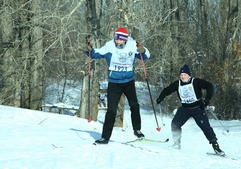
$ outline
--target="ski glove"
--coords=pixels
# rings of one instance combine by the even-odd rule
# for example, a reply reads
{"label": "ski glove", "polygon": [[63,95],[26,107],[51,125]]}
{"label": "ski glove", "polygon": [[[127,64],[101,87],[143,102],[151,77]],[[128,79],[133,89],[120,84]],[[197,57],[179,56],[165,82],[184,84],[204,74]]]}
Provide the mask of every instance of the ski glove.
{"label": "ski glove", "polygon": [[203,102],[204,109],[205,108],[208,106],[209,102],[210,101],[205,99]]}
{"label": "ski glove", "polygon": [[137,52],[142,53],[146,52],[145,51],[144,47],[139,43],[137,41]]}
{"label": "ski glove", "polygon": [[163,100],[162,101],[159,97],[156,101],[157,104],[160,104]]}

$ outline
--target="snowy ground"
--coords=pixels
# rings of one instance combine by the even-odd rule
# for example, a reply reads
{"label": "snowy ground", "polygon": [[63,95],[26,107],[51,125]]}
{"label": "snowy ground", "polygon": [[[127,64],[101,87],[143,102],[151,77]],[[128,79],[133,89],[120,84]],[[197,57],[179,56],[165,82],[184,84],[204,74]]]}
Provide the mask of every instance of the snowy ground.
{"label": "snowy ground", "polygon": [[103,114],[100,114],[98,123],[93,121],[89,123],[85,120],[72,116],[55,114],[4,106],[0,106],[0,126],[1,130],[0,143],[0,169],[160,169],[241,169],[241,148],[240,144],[241,138],[241,121],[221,121],[229,130],[228,134],[219,122],[211,119],[211,123],[217,135],[220,146],[225,151],[227,155],[238,160],[234,160],[213,156],[209,156],[205,153],[213,151],[205,137],[192,119],[191,119],[184,125],[183,129],[182,146],[181,150],[172,149],[170,146],[172,144],[171,139],[170,127],[171,117],[164,117],[165,126],[162,125],[160,116],[158,116],[159,125],[163,128],[159,133],[156,129],[156,125],[154,116],[142,111],[142,131],[148,139],[163,140],[170,138],[169,143],[150,143],[152,142],[133,143],[128,146],[120,143],[135,139],[131,126],[130,119],[130,112],[126,110],[124,118],[124,128],[114,128],[110,143],[107,145],[91,145],[95,140],[100,138],[102,128]]}

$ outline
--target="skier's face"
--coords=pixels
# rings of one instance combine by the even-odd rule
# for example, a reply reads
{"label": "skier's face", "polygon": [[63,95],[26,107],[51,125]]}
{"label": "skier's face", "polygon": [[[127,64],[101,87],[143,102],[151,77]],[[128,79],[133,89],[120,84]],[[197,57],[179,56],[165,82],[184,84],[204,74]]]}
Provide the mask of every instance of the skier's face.
{"label": "skier's face", "polygon": [[115,39],[116,44],[125,44],[126,41],[124,40],[119,39]]}
{"label": "skier's face", "polygon": [[181,81],[184,82],[188,82],[190,78],[190,76],[186,73],[181,73],[180,76]]}
{"label": "skier's face", "polygon": [[115,39],[115,44],[118,49],[123,49],[126,43],[126,41],[124,40],[119,39]]}

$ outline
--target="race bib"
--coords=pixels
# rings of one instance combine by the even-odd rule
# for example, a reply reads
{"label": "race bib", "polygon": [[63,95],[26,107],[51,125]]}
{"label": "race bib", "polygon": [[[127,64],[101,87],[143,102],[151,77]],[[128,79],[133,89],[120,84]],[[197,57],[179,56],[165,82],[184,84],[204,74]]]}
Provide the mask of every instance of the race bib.
{"label": "race bib", "polygon": [[189,84],[181,86],[180,83],[181,83],[179,80],[179,86],[178,90],[180,98],[181,98],[181,102],[184,103],[188,104],[193,103],[197,101],[198,101],[198,100],[195,93],[193,85],[193,80],[192,78],[192,82]]}
{"label": "race bib", "polygon": [[123,71],[132,71],[133,69],[134,57],[134,53],[130,52],[131,51],[127,52],[126,50],[116,50],[114,54],[113,52],[112,55],[110,62],[109,70],[122,72]]}

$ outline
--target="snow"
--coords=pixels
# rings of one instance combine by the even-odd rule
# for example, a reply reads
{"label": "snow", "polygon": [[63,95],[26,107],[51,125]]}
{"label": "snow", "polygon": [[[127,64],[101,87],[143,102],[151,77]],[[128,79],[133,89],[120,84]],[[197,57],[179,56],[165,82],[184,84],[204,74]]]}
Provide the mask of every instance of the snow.
{"label": "snow", "polygon": [[[1,130],[0,143],[1,147],[0,152],[0,168],[3,169],[151,169],[174,169],[225,169],[229,168],[234,169],[240,169],[241,151],[240,140],[241,142],[241,124],[239,120],[225,121],[218,121],[211,119],[210,122],[214,129],[219,140],[220,147],[225,151],[227,155],[236,159],[234,160],[221,157],[207,155],[206,152],[213,152],[212,148],[201,131],[191,118],[183,127],[182,146],[181,150],[177,150],[170,147],[172,143],[170,128],[172,116],[164,116],[163,119],[165,126],[162,124],[160,114],[157,115],[161,131],[159,132],[155,129],[157,128],[154,115],[143,110],[141,111],[142,117],[142,131],[148,139],[163,140],[170,138],[170,141],[166,143],[144,142],[138,142],[127,145],[121,143],[135,139],[131,126],[130,111],[126,109],[124,117],[124,126],[121,128],[115,127],[110,141],[108,145],[91,145],[95,140],[100,138],[103,124],[104,111],[100,111],[99,117],[97,122],[93,121],[89,122],[85,119],[78,118],[75,116],[64,115],[10,107],[0,105],[0,126]],[[222,125],[228,128],[229,132],[225,131]]]}
{"label": "snow", "polygon": [[[128,105],[126,100],[123,128],[115,127],[113,131],[111,139],[108,145],[93,145],[94,141],[100,138],[105,114],[105,110],[99,110],[98,121],[89,122],[85,119],[77,118],[73,112],[65,111],[64,114],[59,114],[23,109],[0,105],[0,126],[1,130],[0,143],[0,169],[104,169],[174,169],[225,169],[229,168],[236,169],[240,169],[241,151],[240,140],[241,142],[241,124],[239,120],[227,121],[218,121],[211,118],[210,122],[219,140],[220,147],[225,151],[228,156],[237,159],[235,160],[214,156],[210,156],[205,153],[214,151],[199,128],[191,118],[183,127],[182,145],[181,150],[171,148],[172,143],[170,126],[173,115],[161,117],[158,107],[155,104],[158,123],[162,130],[157,132],[157,126],[151,105],[147,88],[146,83],[136,81],[137,93],[141,109],[142,125],[142,131],[148,139],[165,141],[168,137],[170,141],[166,143],[148,142],[135,142],[128,145],[122,143],[136,139],[133,133]],[[57,84],[46,86],[45,91],[45,106],[53,106],[78,109],[80,101],[81,82],[74,83],[70,81],[66,90],[63,102],[59,102],[61,96],[58,88],[62,89],[61,84]],[[154,87],[150,85],[153,98],[156,98],[158,93]]]}

